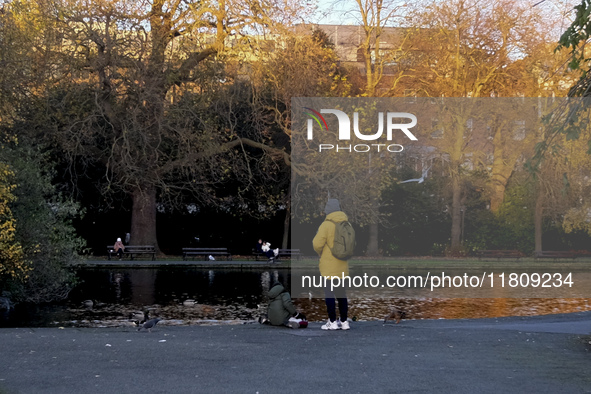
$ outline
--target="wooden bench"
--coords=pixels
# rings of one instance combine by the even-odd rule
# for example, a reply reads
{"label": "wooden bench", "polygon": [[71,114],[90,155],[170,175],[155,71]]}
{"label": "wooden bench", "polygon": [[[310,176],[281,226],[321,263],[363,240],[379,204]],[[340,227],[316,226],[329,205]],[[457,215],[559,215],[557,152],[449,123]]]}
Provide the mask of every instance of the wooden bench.
{"label": "wooden bench", "polygon": [[255,257],[255,261],[257,261],[260,259],[258,258],[262,256],[266,257],[266,255],[264,253],[260,252],[258,252],[256,248],[253,248],[252,251],[252,253]]}
{"label": "wooden bench", "polygon": [[[300,259],[302,255],[300,251],[300,249],[279,249],[278,254],[276,257],[277,261],[283,257],[287,257]],[[264,253],[258,252],[257,252],[256,248],[253,248],[252,252],[255,257],[255,259],[257,262],[262,255],[265,259],[267,259],[267,257]]]}
{"label": "wooden bench", "polygon": [[476,252],[479,259],[492,258],[500,259],[503,258],[507,258],[518,259],[525,256],[520,251],[516,250],[480,250]]}
{"label": "wooden bench", "polygon": [[299,249],[279,249],[278,256],[275,258],[280,259],[283,257],[287,257],[299,259],[303,256],[302,255]]}
{"label": "wooden bench", "polygon": [[581,255],[575,252],[567,251],[540,251],[534,253],[534,258],[537,259],[550,258],[555,260],[562,259],[575,259]]}
{"label": "wooden bench", "polygon": [[182,250],[183,256],[183,260],[185,260],[190,256],[204,256],[204,260],[207,260],[210,255],[214,257],[222,256],[226,257],[228,261],[232,261],[232,256],[228,249],[229,248],[183,248]]}
{"label": "wooden bench", "polygon": [[[155,247],[152,245],[129,245],[124,247],[123,256],[127,255],[132,261],[134,259],[134,255],[140,255],[147,254],[152,256],[152,261],[156,260],[155,259]],[[113,256],[117,256],[117,254],[114,250],[114,246],[107,246],[108,258],[110,261]]]}

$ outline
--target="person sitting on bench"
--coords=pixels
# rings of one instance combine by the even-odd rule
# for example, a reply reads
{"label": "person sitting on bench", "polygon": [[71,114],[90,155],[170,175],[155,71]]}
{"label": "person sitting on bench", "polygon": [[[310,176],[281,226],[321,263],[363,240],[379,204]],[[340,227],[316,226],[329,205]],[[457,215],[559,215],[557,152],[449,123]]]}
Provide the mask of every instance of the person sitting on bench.
{"label": "person sitting on bench", "polygon": [[117,240],[114,246],[114,251],[118,256],[121,261],[125,248],[125,247],[122,242],[121,238],[117,238]]}
{"label": "person sitting on bench", "polygon": [[274,251],[270,249],[270,243],[266,242],[263,242],[260,238],[257,243],[255,248],[256,252],[265,255],[269,260],[269,262],[273,262],[276,256],[277,256],[278,250]]}

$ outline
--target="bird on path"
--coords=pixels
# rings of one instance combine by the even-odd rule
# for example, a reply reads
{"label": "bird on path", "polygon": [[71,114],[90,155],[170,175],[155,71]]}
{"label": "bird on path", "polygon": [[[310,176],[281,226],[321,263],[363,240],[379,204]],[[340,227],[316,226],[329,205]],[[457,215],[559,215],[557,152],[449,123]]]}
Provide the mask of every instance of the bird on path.
{"label": "bird on path", "polygon": [[390,314],[386,316],[384,320],[384,324],[386,323],[388,319],[394,319],[396,324],[400,323],[401,319],[407,318],[406,317],[406,313],[403,311],[395,308]]}
{"label": "bird on path", "polygon": [[138,328],[138,332],[139,331],[143,328],[147,329],[149,333],[151,330],[158,322],[162,320],[163,319],[157,318],[146,321],[143,325],[142,325]]}
{"label": "bird on path", "polygon": [[149,319],[149,311],[146,310],[145,312],[139,311],[135,311],[130,313],[130,319],[132,320],[139,326],[144,323]]}

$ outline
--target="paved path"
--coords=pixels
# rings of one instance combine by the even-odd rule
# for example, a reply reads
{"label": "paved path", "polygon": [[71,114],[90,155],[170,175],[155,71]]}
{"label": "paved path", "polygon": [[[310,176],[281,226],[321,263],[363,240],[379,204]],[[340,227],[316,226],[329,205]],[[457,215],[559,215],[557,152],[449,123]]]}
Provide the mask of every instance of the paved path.
{"label": "paved path", "polygon": [[423,393],[591,393],[591,312],[537,317],[470,320],[408,320],[399,324],[376,322],[354,322],[350,331],[324,332],[316,322],[307,329],[295,330],[252,324],[242,325],[176,327],[161,325],[150,333],[129,328],[84,328],[0,329],[0,393],[300,393],[305,392],[374,393],[410,392]]}

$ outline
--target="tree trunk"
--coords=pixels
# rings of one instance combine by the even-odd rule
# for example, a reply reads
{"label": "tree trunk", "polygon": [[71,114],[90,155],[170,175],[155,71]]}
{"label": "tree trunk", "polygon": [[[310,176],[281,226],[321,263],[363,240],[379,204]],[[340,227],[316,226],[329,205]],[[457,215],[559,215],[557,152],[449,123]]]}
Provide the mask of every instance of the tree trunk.
{"label": "tree trunk", "polygon": [[379,181],[379,176],[381,172],[378,168],[368,174],[375,180],[372,183],[370,192],[372,215],[372,220],[369,226],[369,236],[366,253],[366,256],[371,257],[379,256],[379,209],[380,205],[378,185]]}
{"label": "tree trunk", "polygon": [[291,209],[291,204],[289,201],[287,205],[286,203],[286,213],[284,221],[283,238],[282,242],[282,246],[283,250],[288,248],[289,237],[290,235],[291,213],[290,207]]}
{"label": "tree trunk", "polygon": [[452,201],[451,216],[452,220],[451,235],[451,252],[454,256],[459,253],[461,248],[461,193],[462,193],[460,180],[459,180],[457,175],[452,175]]}
{"label": "tree trunk", "polygon": [[491,182],[492,192],[490,202],[490,208],[493,213],[497,213],[504,200],[506,187],[508,180],[514,170],[512,166],[503,165],[502,167],[495,167],[493,164],[493,172]]}
{"label": "tree trunk", "polygon": [[131,230],[131,234],[130,245],[154,245],[157,253],[160,252],[157,240],[156,225],[156,189],[152,185],[144,188],[136,187],[132,192],[133,205],[132,209]]}
{"label": "tree trunk", "polygon": [[543,200],[544,200],[542,192],[538,188],[537,192],[535,208],[534,215],[534,222],[535,244],[535,252],[539,252],[543,250],[542,247],[542,235],[543,229],[542,231],[543,217]]}
{"label": "tree trunk", "polygon": [[378,236],[379,234],[378,223],[371,223],[369,226],[369,238],[367,247],[366,256],[379,256]]}

